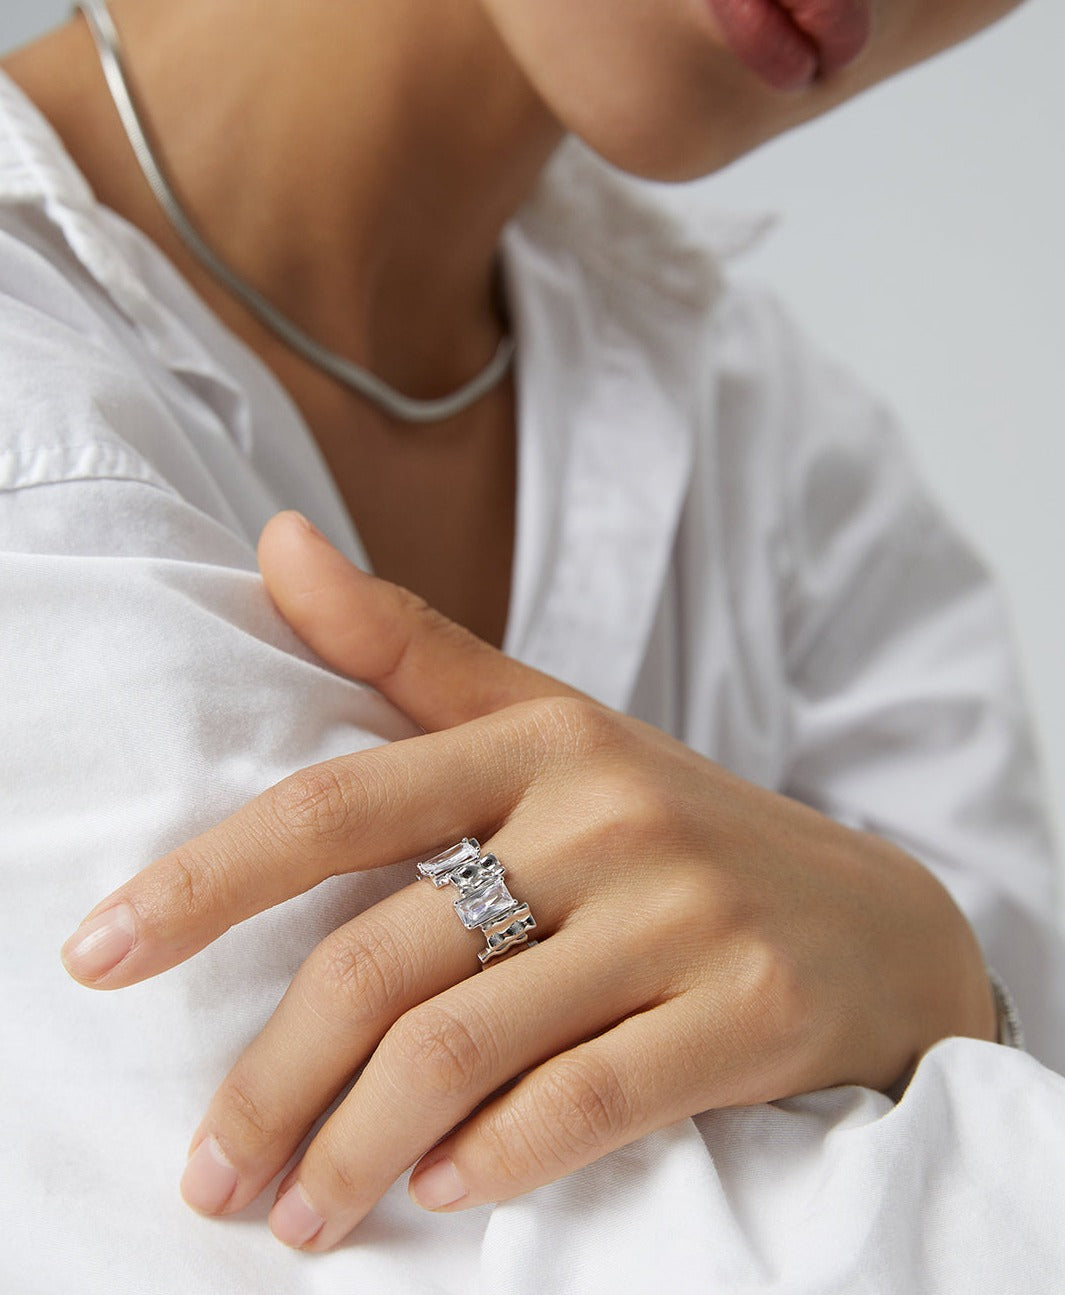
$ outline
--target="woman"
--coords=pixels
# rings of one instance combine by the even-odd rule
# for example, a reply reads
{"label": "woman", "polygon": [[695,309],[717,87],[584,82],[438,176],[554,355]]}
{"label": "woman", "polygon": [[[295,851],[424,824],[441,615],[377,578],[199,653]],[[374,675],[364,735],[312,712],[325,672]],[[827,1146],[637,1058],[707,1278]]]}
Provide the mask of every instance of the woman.
{"label": "woman", "polygon": [[[53,1083],[30,1058],[19,1068],[38,1117],[10,1130],[19,1164],[34,1165],[33,1200],[67,1200],[56,1182],[83,1174],[132,1231],[109,1263],[143,1265],[148,1232],[163,1258],[154,1270],[171,1285],[174,1254],[205,1256],[201,1235],[167,1217],[161,1238],[143,1159],[169,1155],[169,1139],[196,1102],[237,1058],[193,1138],[185,1199],[206,1214],[237,1214],[260,1199],[352,1077],[362,1073],[273,1194],[272,1231],[289,1246],[319,1253],[372,1231],[376,1203],[412,1163],[411,1193],[427,1209],[469,1211],[467,1230],[428,1244],[401,1213],[400,1235],[381,1247],[377,1289],[418,1289],[453,1262],[457,1289],[470,1287],[457,1237],[488,1245],[484,1212],[698,1113],[858,1084],[877,1113],[940,1039],[994,1040],[1010,1025],[985,964],[992,959],[1019,996],[1040,1055],[1054,1061],[1055,1011],[1044,984],[1058,954],[1047,916],[1047,844],[1034,802],[1026,737],[983,574],[922,498],[881,415],[846,381],[808,353],[768,302],[727,288],[704,236],[565,148],[575,134],[617,167],[651,178],[687,179],[962,37],[1007,7],[959,2],[794,7],[451,1],[253,5],[249,0],[86,5],[86,15],[8,60],[5,389],[11,418],[5,545],[21,623],[12,633],[17,702],[9,718],[19,857],[69,867],[59,913],[109,892],[65,949],[69,969],[84,983],[118,989],[183,963],[235,924],[337,876],[305,899],[248,924],[104,1016],[81,997],[45,1007],[33,983],[11,1025],[36,1041]],[[678,1197],[662,1185],[668,1154],[608,1163],[586,1208],[611,1230],[626,1213],[604,1183],[679,1216]],[[253,1289],[269,1279],[260,1228],[212,1234],[197,1288]],[[269,515],[288,506],[313,517],[348,555],[414,594],[364,578],[296,517],[279,519],[262,536],[265,584],[310,655],[267,602],[249,546]],[[90,1215],[47,1258],[55,1283],[103,1245]],[[409,861],[444,851],[465,931],[430,885],[412,886]],[[74,1121],[69,1077],[92,1040],[113,1091],[90,1082],[91,1113]],[[984,1062],[942,1063],[941,1085],[972,1111],[972,1075]],[[286,1269],[289,1285],[352,1280],[350,1249],[319,1274]],[[11,870],[29,912],[37,867]],[[587,1242],[603,1265],[614,1233],[588,1229]],[[494,922],[465,920],[491,889]],[[262,1034],[256,1033],[286,982],[296,977]]]}

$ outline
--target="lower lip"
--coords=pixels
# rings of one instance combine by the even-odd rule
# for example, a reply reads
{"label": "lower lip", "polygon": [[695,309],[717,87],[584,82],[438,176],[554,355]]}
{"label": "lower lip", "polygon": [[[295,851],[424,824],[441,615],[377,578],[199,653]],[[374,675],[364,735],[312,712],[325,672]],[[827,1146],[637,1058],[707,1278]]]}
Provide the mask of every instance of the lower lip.
{"label": "lower lip", "polygon": [[790,11],[793,6],[786,7],[775,0],[706,0],[728,48],[772,89],[794,91],[806,88],[816,80],[823,79],[856,59],[868,42],[872,30],[867,0],[845,0],[810,7],[815,11],[808,20],[808,31]]}

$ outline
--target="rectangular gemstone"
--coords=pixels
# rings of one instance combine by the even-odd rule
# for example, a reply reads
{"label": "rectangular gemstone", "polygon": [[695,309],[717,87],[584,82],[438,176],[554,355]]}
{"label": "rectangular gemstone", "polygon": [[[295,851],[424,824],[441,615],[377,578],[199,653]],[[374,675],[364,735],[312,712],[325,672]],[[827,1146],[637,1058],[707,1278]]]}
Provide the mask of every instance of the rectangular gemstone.
{"label": "rectangular gemstone", "polygon": [[497,878],[487,886],[455,900],[454,906],[466,929],[474,929],[490,922],[497,921],[510,911],[516,908],[517,904],[501,878]]}
{"label": "rectangular gemstone", "polygon": [[417,865],[418,874],[423,878],[433,880],[435,885],[442,886],[447,884],[450,872],[457,867],[474,862],[480,858],[480,844],[474,839],[468,838]]}

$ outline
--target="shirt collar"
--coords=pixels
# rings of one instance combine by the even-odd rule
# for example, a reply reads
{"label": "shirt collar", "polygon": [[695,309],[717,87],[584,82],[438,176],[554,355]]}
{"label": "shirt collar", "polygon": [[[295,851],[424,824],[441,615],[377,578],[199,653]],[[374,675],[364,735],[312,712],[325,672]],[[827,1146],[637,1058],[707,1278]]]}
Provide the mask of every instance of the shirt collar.
{"label": "shirt collar", "polygon": [[[704,425],[712,388],[710,356],[701,354],[706,322],[723,287],[722,261],[756,240],[766,223],[709,216],[704,206],[666,203],[658,189],[627,180],[571,142],[560,149],[537,192],[505,234],[503,253],[519,350],[517,378],[521,435],[517,550],[507,650],[617,708],[625,709],[634,687],[661,596],[689,476],[696,427]],[[167,368],[215,385],[231,411],[238,393],[195,333],[153,297],[139,234],[101,207],[49,124],[8,77],[0,73],[0,203],[29,203],[41,206],[74,253]],[[237,440],[253,435],[236,420]]]}
{"label": "shirt collar", "polygon": [[509,230],[504,245],[517,339],[520,442],[518,548],[506,650],[614,707],[626,710],[647,651],[673,556],[673,544],[690,478],[695,436],[711,421],[715,381],[708,326],[724,284],[721,258],[701,228],[699,214],[664,208],[659,195],[620,176],[577,146],[567,145],[553,163],[540,189]]}

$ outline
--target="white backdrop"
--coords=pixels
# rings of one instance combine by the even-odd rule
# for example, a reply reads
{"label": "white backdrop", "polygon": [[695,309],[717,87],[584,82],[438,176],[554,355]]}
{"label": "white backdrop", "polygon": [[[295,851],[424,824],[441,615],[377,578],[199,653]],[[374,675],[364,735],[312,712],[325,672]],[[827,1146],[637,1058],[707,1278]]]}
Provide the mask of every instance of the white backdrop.
{"label": "white backdrop", "polygon": [[[1065,804],[1065,672],[1060,667],[1065,631],[1061,566],[1065,553],[1065,311],[1065,78],[1060,74],[1065,25],[1063,0],[1030,0],[1026,7],[967,45],[870,93],[844,110],[774,143],[709,181],[723,205],[780,213],[777,233],[748,261],[748,269],[775,285],[820,340],[890,399],[908,427],[916,451],[941,499],[1002,574],[1011,599],[1029,686],[1048,763],[1049,787],[1059,826]],[[26,39],[69,12],[69,0],[1,0],[0,48]]]}
{"label": "white backdrop", "polygon": [[1061,0],[1029,0],[1028,4],[968,44],[902,76],[831,115],[771,144],[708,182],[723,205],[778,211],[782,219],[775,233],[748,262],[750,270],[774,285],[820,341],[889,398],[907,426],[916,453],[942,502],[1002,575],[1010,600],[1047,764],[1048,787],[1060,837],[1065,820],[1065,578],[1065,147],[1064,6]]}

